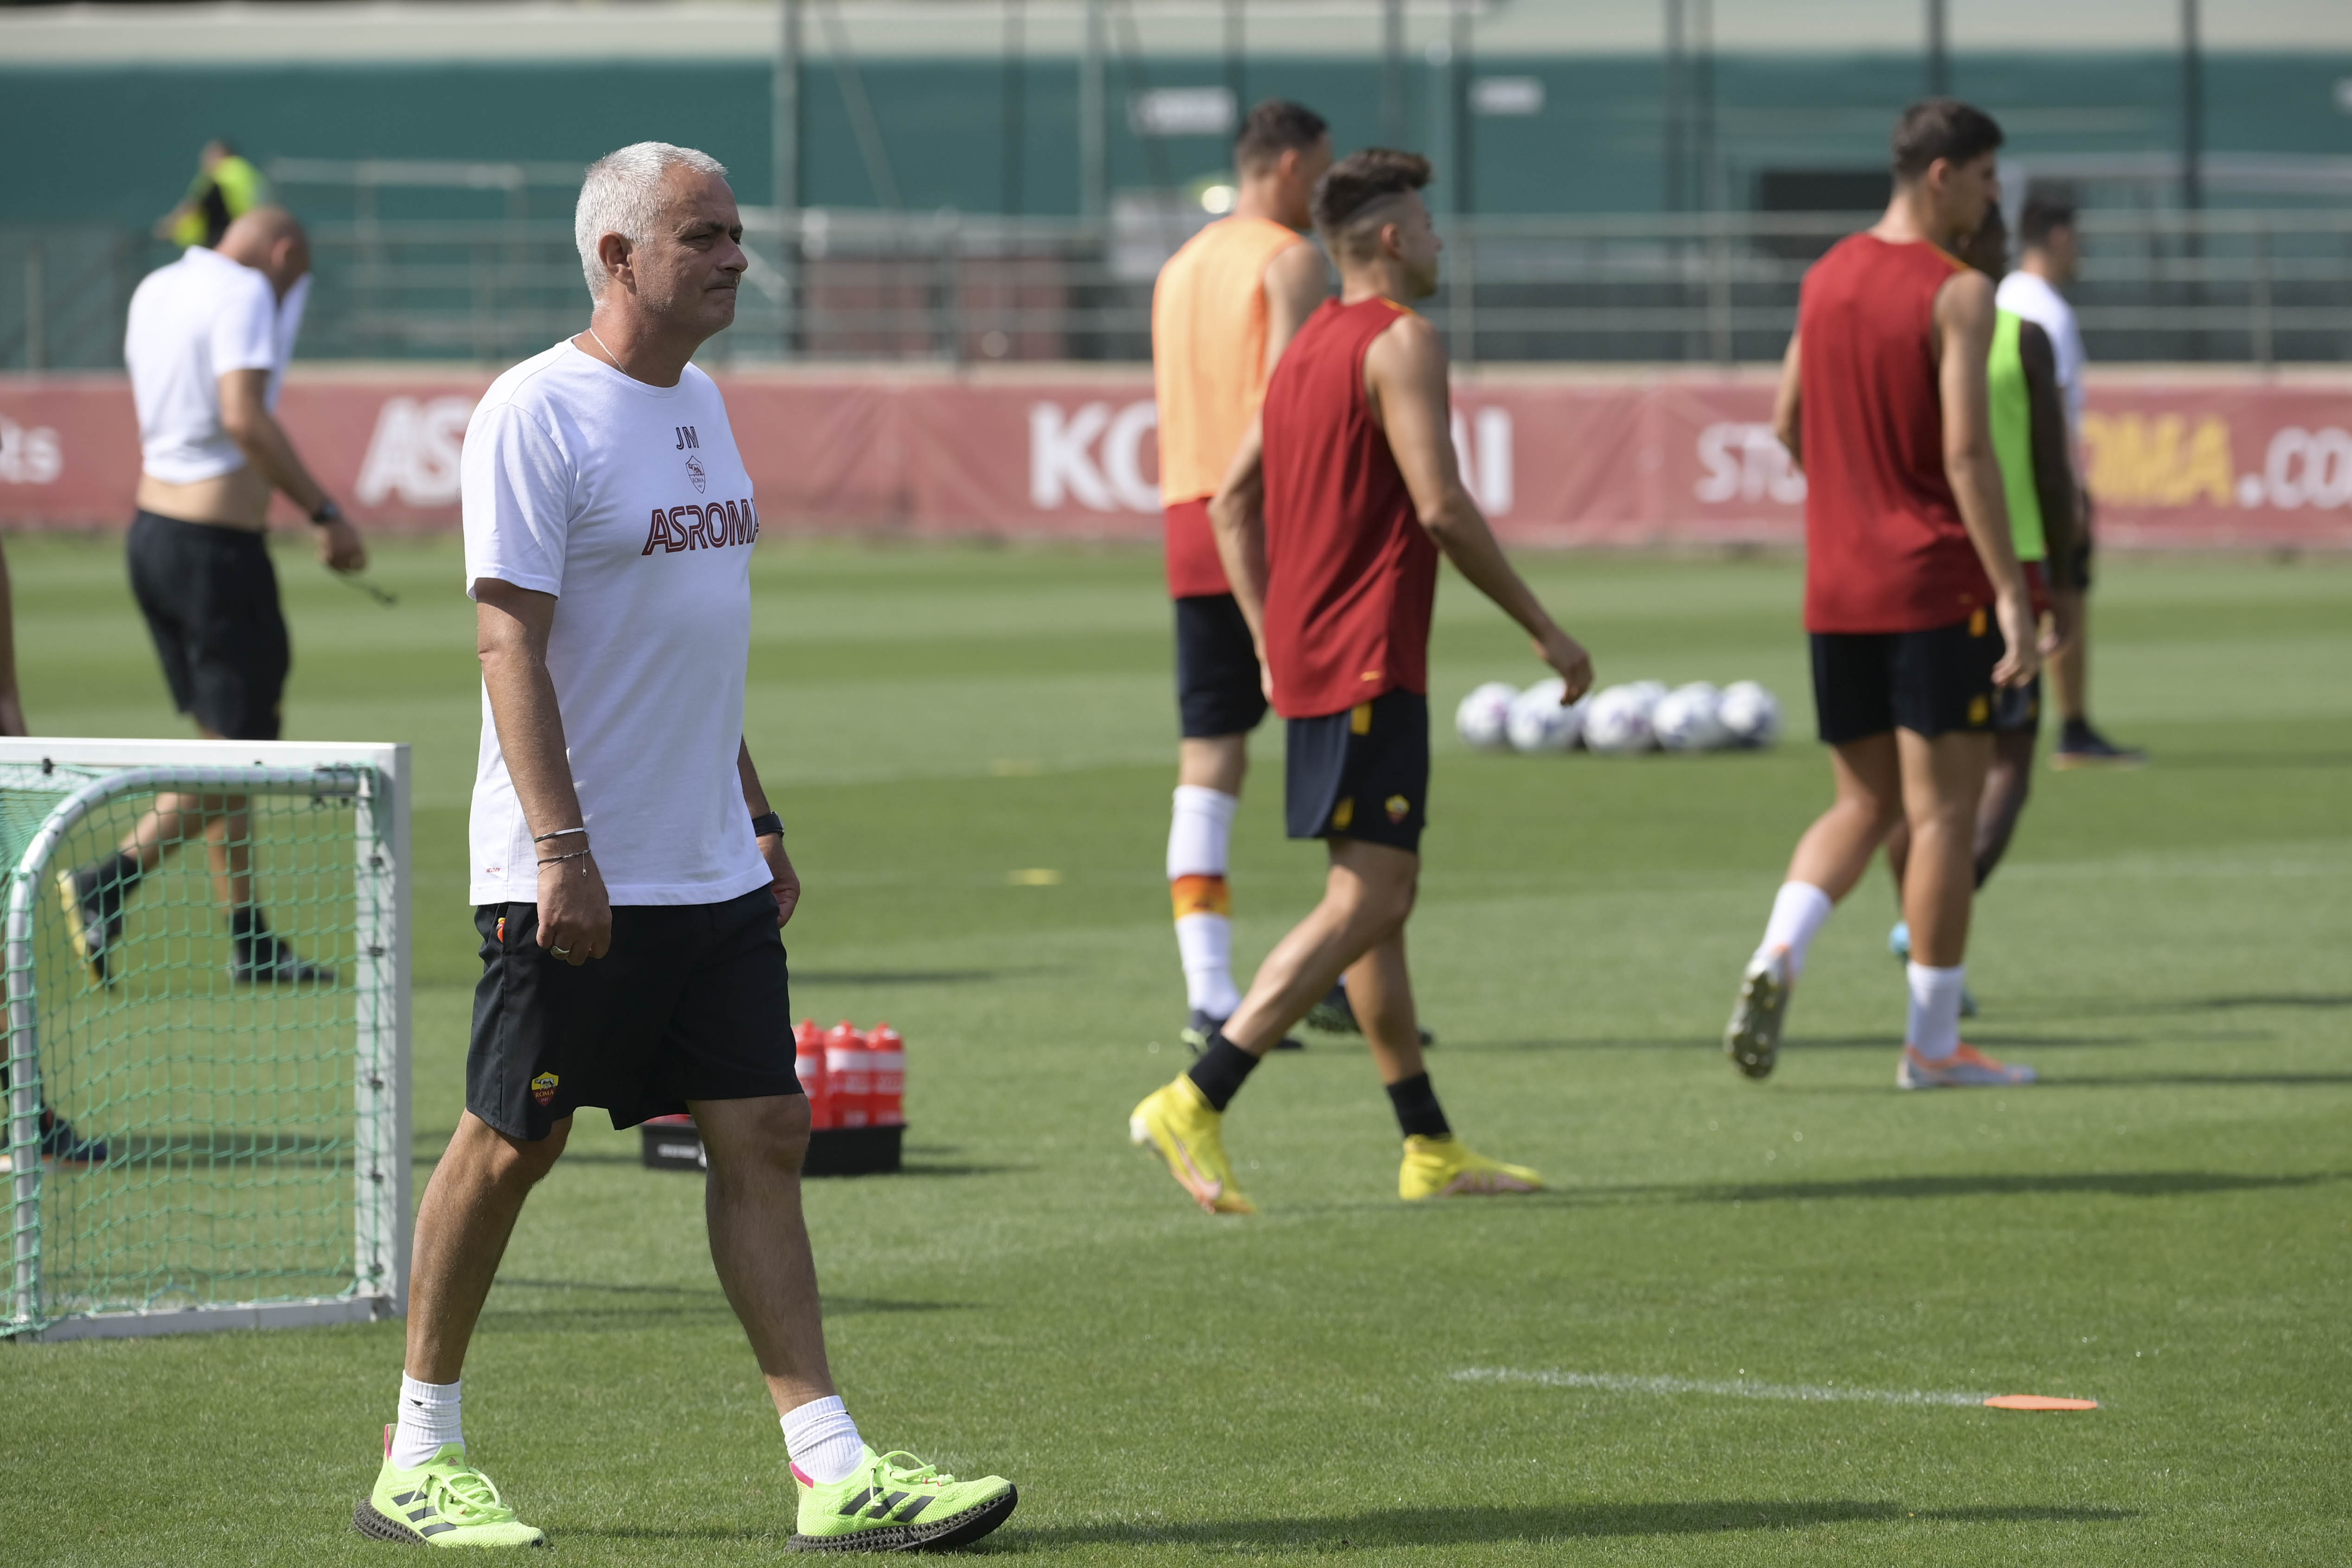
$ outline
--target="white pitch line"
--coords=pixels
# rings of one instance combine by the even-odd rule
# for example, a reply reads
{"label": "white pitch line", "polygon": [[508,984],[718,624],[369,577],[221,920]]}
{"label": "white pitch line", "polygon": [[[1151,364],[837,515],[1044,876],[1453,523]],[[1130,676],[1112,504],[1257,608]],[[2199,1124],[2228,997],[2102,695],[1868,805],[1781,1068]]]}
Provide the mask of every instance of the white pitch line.
{"label": "white pitch line", "polygon": [[1902,1405],[1980,1406],[1988,1396],[1981,1394],[1916,1390],[1879,1390],[1824,1384],[1793,1384],[1743,1381],[1703,1381],[1664,1376],[1495,1368],[1471,1368],[1453,1373],[1453,1380],[1462,1382],[1512,1383],[1649,1394],[1699,1394],[1753,1399],[1806,1402],[1852,1402]]}

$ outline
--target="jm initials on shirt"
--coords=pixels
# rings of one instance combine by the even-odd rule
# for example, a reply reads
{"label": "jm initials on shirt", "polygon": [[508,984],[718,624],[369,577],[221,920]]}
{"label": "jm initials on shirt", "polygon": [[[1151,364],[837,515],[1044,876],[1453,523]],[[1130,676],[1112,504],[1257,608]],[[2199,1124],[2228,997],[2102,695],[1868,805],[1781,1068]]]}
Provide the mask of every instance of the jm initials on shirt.
{"label": "jm initials on shirt", "polygon": [[751,499],[699,505],[691,503],[652,510],[648,535],[640,556],[649,556],[658,548],[668,552],[751,544],[756,539],[760,524]]}

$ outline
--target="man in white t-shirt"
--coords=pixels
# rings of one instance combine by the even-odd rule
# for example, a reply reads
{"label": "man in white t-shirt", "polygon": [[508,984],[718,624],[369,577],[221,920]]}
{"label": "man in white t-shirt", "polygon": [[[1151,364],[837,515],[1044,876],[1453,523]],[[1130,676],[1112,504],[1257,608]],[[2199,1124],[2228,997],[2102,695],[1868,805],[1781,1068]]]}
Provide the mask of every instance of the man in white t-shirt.
{"label": "man in white t-shirt", "polygon": [[[348,573],[365,564],[362,542],[305,466],[274,415],[308,291],[310,252],[301,226],[283,209],[261,206],[230,222],[216,248],[195,247],[142,280],[131,300],[124,350],[141,428],[142,462],[127,551],[132,590],[148,624],[174,704],[209,738],[277,740],[290,649],[266,538],[270,497],[281,490],[310,515],[325,564]],[[165,794],[108,858],[60,872],[56,884],[78,952],[100,984],[110,983],[109,951],[121,932],[124,905],[142,876],[177,847],[207,839],[215,895],[230,922],[233,978],[250,984],[331,982],[331,971],[300,961],[254,905],[244,797]]]}
{"label": "man in white t-shirt", "polygon": [[2061,734],[2052,752],[2053,767],[2137,767],[2147,761],[2144,751],[2114,745],[2091,725],[2087,714],[2087,631],[2085,598],[2092,580],[2092,509],[2080,457],[2086,357],[2075,311],[2060,289],[2076,277],[2081,255],[2075,207],[2070,200],[2046,193],[2030,193],[2018,224],[2021,252],[2017,267],[1998,285],[1996,305],[2042,327],[2051,340],[2078,484],[2077,525],[2070,588],[2053,588],[2053,597],[2064,601],[2072,637],[2049,660],[2062,722]]}
{"label": "man in white t-shirt", "polygon": [[500,375],[472,416],[460,465],[467,587],[477,602],[485,716],[471,818],[471,894],[484,961],[467,1067],[467,1110],[427,1187],[417,1219],[399,1419],[355,1525],[380,1539],[446,1546],[544,1545],[467,1458],[459,1415],[460,1370],[477,1320],[527,1194],[560,1156],[576,1109],[606,1108],[616,1128],[681,1110],[693,1113],[709,1157],[707,1207],[713,1259],[779,1411],[798,1492],[795,1548],[874,1551],[950,1546],[987,1535],[1013,1511],[1017,1494],[1001,1477],[965,1482],[865,1444],[831,1383],[798,1179],[811,1114],[795,1075],[786,959],[780,939],[801,888],[743,738],[755,502],[719,391],[689,356],[731,321],[746,259],[736,204],[719,163],[690,150],[645,142],[592,164],[579,200],[574,232],[594,305],[589,329]]}

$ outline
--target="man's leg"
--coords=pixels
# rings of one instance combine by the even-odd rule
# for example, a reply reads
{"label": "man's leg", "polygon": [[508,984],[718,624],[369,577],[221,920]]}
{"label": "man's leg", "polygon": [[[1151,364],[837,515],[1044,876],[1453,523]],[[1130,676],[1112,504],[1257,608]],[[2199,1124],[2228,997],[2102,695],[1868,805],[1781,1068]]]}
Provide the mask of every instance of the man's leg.
{"label": "man's leg", "polygon": [[515,1139],[497,1131],[469,1110],[462,1113],[458,1128],[436,1166],[419,1207],[412,1258],[405,1372],[424,1384],[446,1385],[457,1383],[474,1329],[529,1192],[552,1167],[564,1147],[572,1122],[568,1116],[555,1122],[550,1137],[534,1142]]}
{"label": "man's leg", "polygon": [[1187,736],[1180,742],[1180,778],[1174,795],[1167,858],[1176,934],[1186,983],[1188,1011],[1187,1041],[1198,1050],[1217,1022],[1229,1016],[1241,1000],[1232,969],[1229,868],[1231,830],[1247,766],[1247,731],[1206,737]]}
{"label": "man's leg", "polygon": [[2003,858],[2030,795],[2036,733],[2029,729],[1997,732],[1976,822],[1973,853],[1974,885],[1980,889]]}
{"label": "man's leg", "polygon": [[1356,962],[1401,931],[1416,897],[1419,856],[1402,849],[1343,837],[1327,839],[1329,860],[1325,894],[1316,908],[1278,943],[1261,966],[1247,994],[1222,1031],[1226,1043],[1254,1058],[1262,1058]]}
{"label": "man's leg", "polygon": [[710,1163],[705,1201],[711,1253],[718,1276],[751,1343],[781,1417],[813,1401],[832,1399],[835,1393],[826,1362],[815,1272],[801,1201],[801,1169],[811,1132],[810,1106],[804,1095],[690,1102]]}
{"label": "man's leg", "polygon": [[2069,728],[2087,723],[2087,595],[2080,589],[2058,590],[2053,596],[2070,602],[2074,637],[2046,661],[2052,676],[2062,722]]}
{"label": "man's leg", "polygon": [[1913,843],[1905,885],[1905,911],[1913,935],[1913,957],[1906,969],[1910,999],[1898,1085],[1906,1088],[1993,1086],[2032,1082],[2032,1068],[2006,1067],[1962,1044],[1958,1027],[1965,985],[1965,957],[1974,892],[1977,825],[1981,796],[1995,746],[1990,732],[1950,731],[1930,738],[1905,729],[1898,731],[1906,814]]}
{"label": "man's leg", "polygon": [[1810,947],[1834,907],[1862,878],[1877,848],[1902,817],[1901,775],[1895,735],[1889,731],[1833,744],[1834,802],[1801,837],[1774,901],[1762,939],[1743,973],[1740,990],[1724,1036],[1726,1053],[1743,1074],[1761,1079],[1773,1070],[1790,992],[1807,962]]}

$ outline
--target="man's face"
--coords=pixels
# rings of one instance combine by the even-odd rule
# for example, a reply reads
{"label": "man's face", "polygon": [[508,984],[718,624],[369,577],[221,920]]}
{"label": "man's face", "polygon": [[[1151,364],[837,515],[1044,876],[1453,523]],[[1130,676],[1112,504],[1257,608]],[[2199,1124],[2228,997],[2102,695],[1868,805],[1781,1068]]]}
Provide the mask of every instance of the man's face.
{"label": "man's face", "polygon": [[2056,282],[2069,282],[2074,279],[2079,268],[2080,243],[2076,229],[2069,223],[2050,228],[2042,247],[2049,259],[2052,275]]}
{"label": "man's face", "polygon": [[730,326],[735,316],[738,287],[749,260],[740,245],[742,227],[732,191],[724,179],[675,165],[665,174],[663,214],[645,243],[632,247],[628,255],[639,307],[705,339]]}
{"label": "man's face", "polygon": [[1333,163],[1333,150],[1328,135],[1307,149],[1286,151],[1277,165],[1279,177],[1277,183],[1281,209],[1276,219],[1287,226],[1303,231],[1312,227],[1311,203],[1316,185]]}
{"label": "man's face", "polygon": [[1979,232],[1988,210],[1998,205],[2000,193],[1996,153],[1988,152],[1962,164],[1941,160],[1928,169],[1927,184],[1940,229],[1956,244]]}
{"label": "man's face", "polygon": [[1411,298],[1424,299],[1436,293],[1439,279],[1439,258],[1443,247],[1423,198],[1418,191],[1407,193],[1394,226],[1396,252]]}

